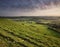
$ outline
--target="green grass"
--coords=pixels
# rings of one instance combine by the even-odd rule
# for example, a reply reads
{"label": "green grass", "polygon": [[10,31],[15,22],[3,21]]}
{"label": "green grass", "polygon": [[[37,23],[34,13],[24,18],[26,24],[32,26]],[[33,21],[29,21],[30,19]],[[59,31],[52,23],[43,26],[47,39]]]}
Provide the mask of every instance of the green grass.
{"label": "green grass", "polygon": [[[56,32],[47,28],[49,27],[46,25],[37,24],[34,22],[30,23],[25,21],[26,22],[18,21],[14,21],[10,19],[1,19],[0,17],[0,46],[2,47],[60,47],[60,33]],[[3,45],[4,46],[2,46],[2,45]]]}

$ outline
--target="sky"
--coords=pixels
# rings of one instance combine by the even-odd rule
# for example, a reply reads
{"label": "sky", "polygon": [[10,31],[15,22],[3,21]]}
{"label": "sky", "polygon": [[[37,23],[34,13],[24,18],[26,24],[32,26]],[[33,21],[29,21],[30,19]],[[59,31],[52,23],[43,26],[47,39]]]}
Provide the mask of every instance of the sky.
{"label": "sky", "polygon": [[60,16],[60,0],[0,0],[0,16]]}

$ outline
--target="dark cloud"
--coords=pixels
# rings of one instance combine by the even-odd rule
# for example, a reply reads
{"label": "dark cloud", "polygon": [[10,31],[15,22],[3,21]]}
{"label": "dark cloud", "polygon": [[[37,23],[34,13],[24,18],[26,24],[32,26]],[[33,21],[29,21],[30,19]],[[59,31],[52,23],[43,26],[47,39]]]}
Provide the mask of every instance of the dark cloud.
{"label": "dark cloud", "polygon": [[0,9],[1,7],[4,8],[19,8],[23,9],[30,8],[38,8],[39,5],[42,9],[46,4],[47,6],[51,5],[52,2],[55,6],[56,5],[60,2],[60,0],[0,0]]}

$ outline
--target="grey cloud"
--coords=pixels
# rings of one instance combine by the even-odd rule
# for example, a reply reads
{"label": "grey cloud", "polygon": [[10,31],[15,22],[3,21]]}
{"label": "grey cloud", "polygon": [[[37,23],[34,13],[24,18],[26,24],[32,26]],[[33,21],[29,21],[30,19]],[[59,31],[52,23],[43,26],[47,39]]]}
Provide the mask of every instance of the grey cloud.
{"label": "grey cloud", "polygon": [[37,8],[38,6],[39,5],[42,9],[46,4],[47,6],[51,5],[52,2],[55,6],[56,5],[60,3],[60,0],[0,0],[0,7],[7,8],[19,8],[23,9],[30,8]]}

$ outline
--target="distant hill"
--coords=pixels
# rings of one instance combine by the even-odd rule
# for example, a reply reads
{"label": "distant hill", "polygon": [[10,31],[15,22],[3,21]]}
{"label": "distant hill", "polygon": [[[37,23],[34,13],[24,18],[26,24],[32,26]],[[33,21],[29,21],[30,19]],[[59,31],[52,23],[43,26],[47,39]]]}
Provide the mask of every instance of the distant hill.
{"label": "distant hill", "polygon": [[35,18],[40,19],[45,19],[50,20],[48,19],[54,20],[52,19],[56,20],[54,19],[60,19],[60,16],[0,16],[0,18],[6,18],[17,19],[21,19],[19,18],[23,19],[21,18],[27,19],[31,18],[32,19],[37,19]]}

